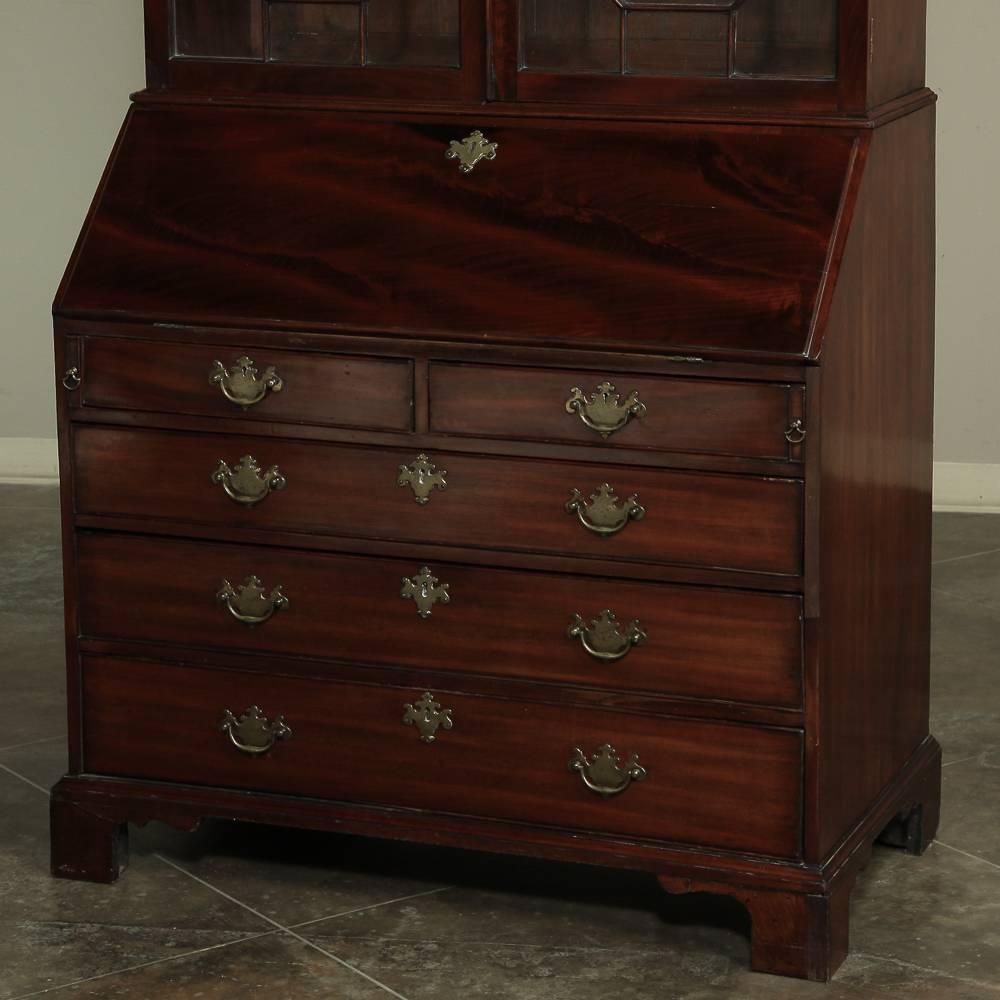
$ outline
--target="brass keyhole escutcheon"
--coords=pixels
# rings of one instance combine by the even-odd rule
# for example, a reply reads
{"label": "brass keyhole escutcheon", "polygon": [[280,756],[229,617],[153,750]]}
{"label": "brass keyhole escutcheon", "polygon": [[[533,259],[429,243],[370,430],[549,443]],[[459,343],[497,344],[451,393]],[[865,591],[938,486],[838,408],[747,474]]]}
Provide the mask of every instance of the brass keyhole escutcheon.
{"label": "brass keyhole escutcheon", "polygon": [[461,140],[452,140],[445,154],[448,159],[458,159],[462,174],[470,174],[479,162],[483,160],[495,160],[499,144],[488,140],[480,130],[476,130]]}

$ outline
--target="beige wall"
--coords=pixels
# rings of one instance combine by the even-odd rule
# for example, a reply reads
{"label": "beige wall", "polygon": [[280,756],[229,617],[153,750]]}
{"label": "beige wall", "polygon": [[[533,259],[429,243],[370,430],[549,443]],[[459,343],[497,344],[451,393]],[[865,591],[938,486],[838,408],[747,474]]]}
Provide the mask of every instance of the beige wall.
{"label": "beige wall", "polygon": [[55,436],[52,379],[51,302],[125,112],[129,93],[143,86],[142,0],[0,0],[0,211],[0,438],[44,438]]}
{"label": "beige wall", "polygon": [[[0,438],[45,438],[54,435],[49,311],[51,299],[127,104],[127,94],[142,84],[141,0],[0,0],[0,120],[5,147],[0,153],[0,298],[3,308],[0,330]],[[996,186],[1000,171],[1000,134],[993,111],[994,42],[1000,31],[999,0],[930,0],[929,82],[942,94],[939,109],[939,322],[937,456],[941,462],[1000,464],[1000,406],[995,402],[1000,371],[1000,298],[995,289],[1000,250]]]}
{"label": "beige wall", "polygon": [[939,462],[1000,464],[1000,297],[997,293],[997,267],[1000,262],[1000,132],[994,107],[996,39],[1000,31],[1000,2],[996,0],[929,0],[928,83],[939,92],[938,117],[938,264],[936,458]]}

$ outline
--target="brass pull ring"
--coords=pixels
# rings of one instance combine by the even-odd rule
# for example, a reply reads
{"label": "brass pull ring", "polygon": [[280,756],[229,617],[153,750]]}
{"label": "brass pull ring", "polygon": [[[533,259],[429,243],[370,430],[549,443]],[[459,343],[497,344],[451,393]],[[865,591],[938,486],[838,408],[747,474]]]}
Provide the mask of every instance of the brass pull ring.
{"label": "brass pull ring", "polygon": [[565,507],[567,513],[576,515],[580,523],[589,531],[602,537],[610,537],[620,532],[632,521],[641,520],[647,512],[639,502],[638,495],[634,494],[621,502],[609,484],[605,483],[600,486],[587,502],[580,491],[574,488],[571,492]]}
{"label": "brass pull ring", "polygon": [[646,406],[641,402],[637,391],[633,391],[623,400],[612,383],[605,381],[598,386],[596,391],[588,398],[580,388],[576,387],[571,390],[571,395],[565,404],[565,411],[570,414],[577,414],[585,425],[606,438],[625,427],[632,418],[641,418],[647,413]]}
{"label": "brass pull ring", "polygon": [[62,384],[68,391],[74,391],[78,389],[82,383],[82,376],[79,367],[70,367],[64,374],[62,380]]}
{"label": "brass pull ring", "polygon": [[273,366],[268,366],[260,377],[254,363],[248,356],[238,358],[230,372],[220,361],[215,361],[209,376],[209,383],[218,385],[227,400],[246,409],[262,401],[269,390],[273,392],[280,392],[285,385]]}
{"label": "brass pull ring", "polygon": [[282,591],[281,585],[274,587],[269,594],[265,593],[261,580],[252,574],[239,587],[234,587],[228,580],[224,580],[221,588],[217,594],[217,600],[222,603],[236,620],[247,625],[259,625],[269,620],[277,611],[285,609],[289,606],[289,601]]}
{"label": "brass pull ring", "polygon": [[785,437],[788,442],[794,445],[802,444],[807,436],[807,432],[804,423],[801,419],[795,419],[785,432]]}
{"label": "brass pull ring", "polygon": [[242,457],[233,469],[224,461],[220,461],[218,466],[211,476],[211,481],[215,484],[221,485],[226,495],[237,503],[248,507],[252,507],[267,497],[271,492],[285,489],[287,481],[275,464],[262,473],[259,463],[250,454]]}
{"label": "brass pull ring", "polygon": [[615,662],[623,659],[635,647],[645,642],[648,636],[638,620],[633,620],[622,630],[615,615],[611,610],[605,609],[588,625],[579,614],[575,614],[567,630],[567,636],[571,639],[579,639],[582,647],[590,656],[602,662]]}
{"label": "brass pull ring", "polygon": [[238,718],[227,708],[219,726],[219,731],[227,733],[233,746],[243,753],[256,756],[264,754],[271,750],[277,741],[290,738],[293,732],[281,716],[276,717],[273,722],[268,719],[255,704],[249,708]]}
{"label": "brass pull ring", "polygon": [[647,772],[639,763],[637,754],[631,754],[623,766],[615,749],[609,744],[603,744],[590,759],[579,746],[573,750],[568,762],[568,771],[579,773],[584,784],[588,789],[604,798],[609,798],[620,794],[626,790],[633,781],[643,781],[647,776]]}

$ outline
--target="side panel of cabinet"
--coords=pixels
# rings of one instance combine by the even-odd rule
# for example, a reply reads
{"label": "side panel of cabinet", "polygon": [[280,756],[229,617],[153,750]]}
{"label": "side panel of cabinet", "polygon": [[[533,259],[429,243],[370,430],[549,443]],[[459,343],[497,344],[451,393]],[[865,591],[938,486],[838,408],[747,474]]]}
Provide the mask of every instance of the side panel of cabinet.
{"label": "side panel of cabinet", "polygon": [[820,492],[818,526],[810,529],[818,546],[819,614],[806,620],[806,650],[815,650],[819,665],[809,698],[818,720],[818,755],[812,804],[807,809],[807,858],[823,859],[901,771],[928,734],[933,393],[934,253],[934,110],[926,109],[875,132],[826,335],[821,346],[820,440],[816,442]]}

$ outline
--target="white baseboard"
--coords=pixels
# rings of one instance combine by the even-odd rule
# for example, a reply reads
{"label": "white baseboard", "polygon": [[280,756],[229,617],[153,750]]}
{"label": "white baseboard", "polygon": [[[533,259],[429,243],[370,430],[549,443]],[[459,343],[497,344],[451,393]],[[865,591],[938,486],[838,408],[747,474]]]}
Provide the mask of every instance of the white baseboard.
{"label": "white baseboard", "polygon": [[0,437],[0,484],[52,485],[57,484],[59,479],[57,443],[55,439],[45,438],[11,438]]}
{"label": "white baseboard", "polygon": [[937,462],[934,468],[934,506],[937,511],[982,513],[1000,513],[1000,465]]}
{"label": "white baseboard", "polygon": [[[1000,465],[935,462],[934,479],[934,510],[956,512],[1000,513]],[[59,478],[57,444],[54,439],[38,438],[0,438],[0,484],[56,484]]]}

